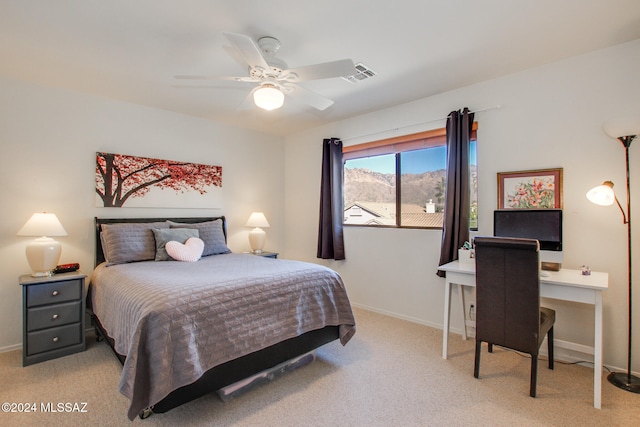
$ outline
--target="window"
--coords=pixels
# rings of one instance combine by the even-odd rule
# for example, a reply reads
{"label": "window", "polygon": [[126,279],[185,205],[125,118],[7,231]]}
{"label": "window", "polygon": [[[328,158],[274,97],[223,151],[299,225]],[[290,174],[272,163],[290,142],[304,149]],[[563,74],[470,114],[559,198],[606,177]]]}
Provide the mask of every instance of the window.
{"label": "window", "polygon": [[[444,213],[444,199],[446,184],[446,129],[436,130],[395,138],[351,146],[343,147],[344,167],[344,225],[383,226],[417,228],[442,228]],[[470,229],[477,229],[477,177],[476,134],[477,124],[474,122],[470,152],[470,178],[471,198]]]}

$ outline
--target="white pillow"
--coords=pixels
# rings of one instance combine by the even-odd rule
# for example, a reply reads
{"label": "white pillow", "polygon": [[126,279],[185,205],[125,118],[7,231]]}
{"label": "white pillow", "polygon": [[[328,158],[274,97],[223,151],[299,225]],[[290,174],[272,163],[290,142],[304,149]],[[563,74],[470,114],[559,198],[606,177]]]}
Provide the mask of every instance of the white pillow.
{"label": "white pillow", "polygon": [[165,248],[169,256],[178,261],[191,262],[195,262],[200,259],[204,249],[204,241],[196,237],[192,237],[187,239],[184,244],[177,241],[170,241],[166,243]]}
{"label": "white pillow", "polygon": [[167,242],[172,241],[186,242],[187,239],[191,237],[196,237],[200,238],[198,230],[194,229],[168,228],[170,229],[151,229],[155,237],[156,249],[155,261],[166,261],[171,260],[170,256],[167,254],[165,246]]}

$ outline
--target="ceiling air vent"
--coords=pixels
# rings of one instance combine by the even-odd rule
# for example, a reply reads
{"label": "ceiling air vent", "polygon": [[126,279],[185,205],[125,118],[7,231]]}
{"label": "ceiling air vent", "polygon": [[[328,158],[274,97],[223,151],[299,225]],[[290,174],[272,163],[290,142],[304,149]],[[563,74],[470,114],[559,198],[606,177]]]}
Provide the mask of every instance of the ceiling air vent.
{"label": "ceiling air vent", "polygon": [[343,77],[342,78],[354,84],[360,81],[373,77],[377,75],[377,73],[362,63],[355,64],[355,69],[356,73],[352,75]]}

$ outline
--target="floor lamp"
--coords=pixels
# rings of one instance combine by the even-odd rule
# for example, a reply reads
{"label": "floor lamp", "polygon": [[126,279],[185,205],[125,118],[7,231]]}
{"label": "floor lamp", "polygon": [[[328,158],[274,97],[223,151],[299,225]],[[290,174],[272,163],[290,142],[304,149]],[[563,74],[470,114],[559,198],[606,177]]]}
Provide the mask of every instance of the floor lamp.
{"label": "floor lamp", "polygon": [[623,214],[623,222],[627,225],[628,235],[628,359],[627,372],[613,372],[608,375],[609,382],[622,389],[635,393],[640,393],[640,379],[632,374],[632,259],[631,209],[630,196],[630,171],[629,148],[632,142],[640,132],[640,121],[625,119],[606,122],[602,128],[608,135],[620,141],[624,147],[626,160],[626,181],[627,201],[626,212],[613,192],[613,185],[612,181],[606,181],[601,185],[590,190],[587,194],[587,198],[594,203],[601,205],[612,205],[615,201]]}

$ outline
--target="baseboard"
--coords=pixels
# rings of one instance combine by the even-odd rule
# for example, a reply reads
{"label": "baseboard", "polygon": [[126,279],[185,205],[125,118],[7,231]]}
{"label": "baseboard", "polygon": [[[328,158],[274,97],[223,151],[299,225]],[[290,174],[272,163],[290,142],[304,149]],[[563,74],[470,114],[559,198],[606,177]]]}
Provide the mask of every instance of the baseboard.
{"label": "baseboard", "polygon": [[[400,314],[394,312],[383,310],[376,308],[360,304],[355,303],[351,303],[352,306],[358,308],[369,311],[395,318],[423,325],[442,330],[442,325],[440,324],[429,322],[422,319],[417,318]],[[457,329],[451,328],[451,331],[456,333],[461,334],[461,330]]]}
{"label": "baseboard", "polygon": [[12,351],[17,350],[21,350],[22,348],[22,344],[20,343],[21,344],[16,344],[8,346],[2,347],[0,349],[0,353],[3,353]]}

